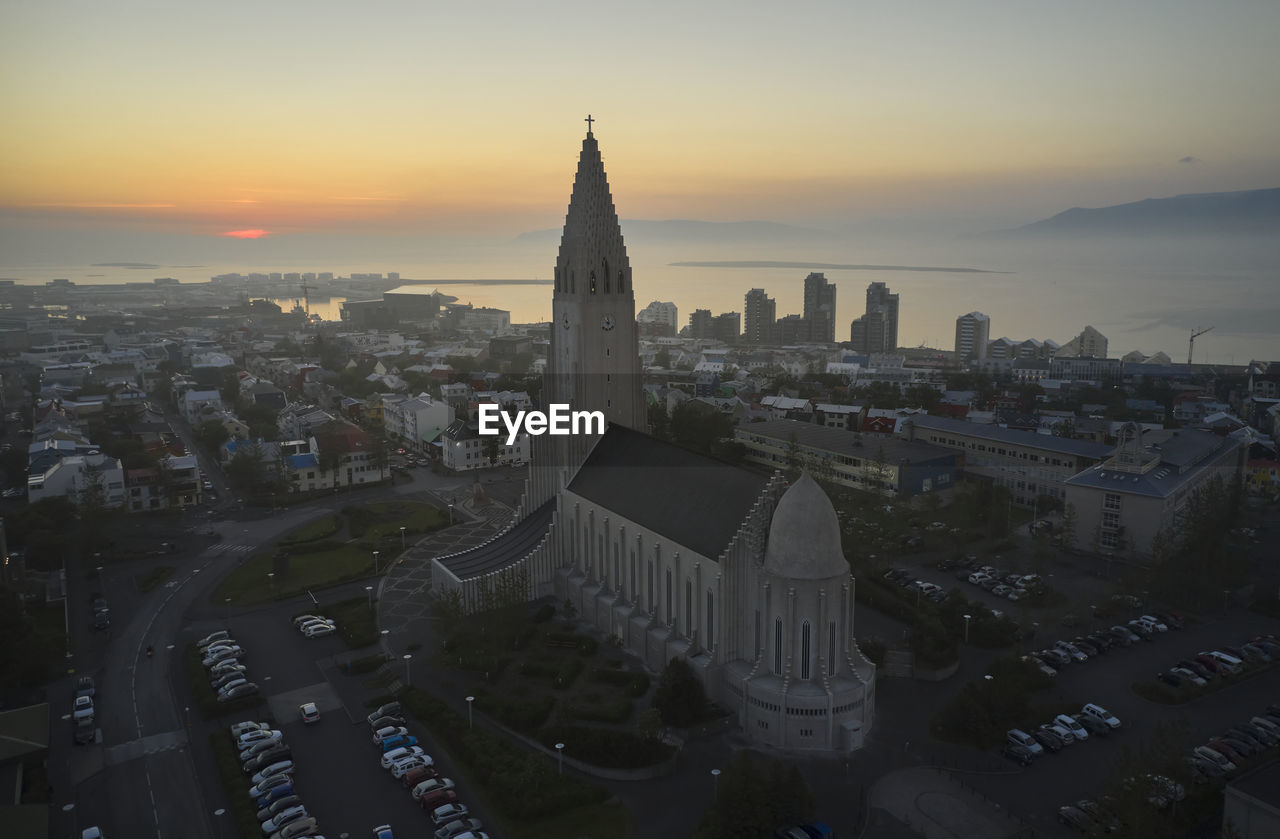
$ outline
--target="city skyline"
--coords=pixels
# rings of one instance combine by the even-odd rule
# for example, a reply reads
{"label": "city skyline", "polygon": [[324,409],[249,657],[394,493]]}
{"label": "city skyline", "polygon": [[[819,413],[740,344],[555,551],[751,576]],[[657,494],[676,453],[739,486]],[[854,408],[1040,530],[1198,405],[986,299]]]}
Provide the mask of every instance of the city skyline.
{"label": "city skyline", "polygon": [[916,13],[818,3],[783,9],[762,5],[582,9],[576,6],[437,9],[387,1],[361,17],[336,6],[229,4],[215,12],[145,5],[5,6],[3,101],[21,129],[0,140],[11,166],[0,179],[1,224],[20,247],[18,230],[124,231],[243,238],[308,234],[512,235],[559,224],[561,159],[592,113],[608,145],[625,218],[763,219],[837,229],[874,219],[965,220],[993,227],[1028,221],[1074,205],[1095,206],[1179,193],[1269,187],[1280,178],[1280,124],[1273,109],[1259,108],[1280,77],[1268,36],[1280,26],[1280,8],[1240,1],[1229,8],[1141,2],[1123,8],[1025,9],[995,2],[962,9],[938,2]]}

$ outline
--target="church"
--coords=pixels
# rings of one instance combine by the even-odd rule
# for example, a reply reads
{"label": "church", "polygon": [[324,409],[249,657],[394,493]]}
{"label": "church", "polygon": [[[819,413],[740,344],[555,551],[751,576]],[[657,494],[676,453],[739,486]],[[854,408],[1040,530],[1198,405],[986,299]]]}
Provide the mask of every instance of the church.
{"label": "church", "polygon": [[587,124],[554,274],[553,321],[543,403],[604,412],[608,425],[603,436],[535,436],[526,494],[512,526],[483,545],[432,561],[434,591],[458,590],[468,608],[477,608],[497,586],[517,586],[530,600],[548,595],[573,602],[581,619],[617,640],[656,673],[673,657],[683,657],[699,675],[711,700],[736,713],[743,732],[755,742],[780,749],[837,754],[860,748],[874,720],[875,666],[860,652],[854,637],[854,580],[842,551],[839,522],[828,496],[807,473],[790,485],[782,474],[767,475],[690,452],[647,435],[632,274],[597,141]]}

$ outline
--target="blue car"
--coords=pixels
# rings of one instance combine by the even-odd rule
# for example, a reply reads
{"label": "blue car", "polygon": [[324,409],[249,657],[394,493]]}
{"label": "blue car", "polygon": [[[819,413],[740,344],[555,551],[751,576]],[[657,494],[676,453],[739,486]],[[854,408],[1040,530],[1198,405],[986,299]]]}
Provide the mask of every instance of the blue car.
{"label": "blue car", "polygon": [[418,739],[413,736],[399,736],[388,738],[382,742],[382,752],[385,753],[399,747],[410,747],[418,745]]}
{"label": "blue car", "polygon": [[293,788],[292,784],[286,784],[272,788],[264,796],[257,798],[257,804],[259,808],[265,807],[282,797],[293,794]]}
{"label": "blue car", "polygon": [[383,825],[373,829],[373,839],[394,839],[393,833],[390,825]]}

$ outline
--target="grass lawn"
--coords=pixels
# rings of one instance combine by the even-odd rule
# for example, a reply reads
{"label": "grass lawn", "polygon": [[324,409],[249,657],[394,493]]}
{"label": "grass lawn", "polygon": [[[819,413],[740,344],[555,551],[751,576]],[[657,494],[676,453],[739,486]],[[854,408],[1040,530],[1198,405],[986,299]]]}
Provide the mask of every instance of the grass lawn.
{"label": "grass lawn", "polygon": [[212,733],[209,739],[220,778],[233,816],[239,828],[239,832],[242,837],[257,837],[261,831],[260,823],[257,819],[257,804],[247,794],[250,787],[242,770],[242,765],[228,731],[224,729]]}
{"label": "grass lawn", "polygon": [[294,555],[289,558],[288,572],[284,575],[277,573],[273,585],[266,574],[276,570],[273,555],[265,553],[255,554],[222,581],[212,598],[213,603],[223,603],[228,596],[234,605],[252,605],[280,598],[288,598],[304,592],[371,575],[373,570],[373,555],[353,545],[344,545],[329,551]]}
{"label": "grass lawn", "polygon": [[327,538],[338,532],[343,524],[342,517],[336,514],[331,514],[303,525],[291,531],[279,540],[280,545],[298,544]]}
{"label": "grass lawn", "polygon": [[372,645],[378,640],[379,634],[376,624],[376,611],[370,608],[368,597],[358,597],[332,604],[322,604],[317,607],[318,613],[337,622],[339,636],[353,649]]}
{"label": "grass lawn", "polygon": [[396,501],[366,504],[345,508],[352,537],[376,541],[400,538],[400,527],[405,527],[406,533],[412,535],[430,532],[448,525],[448,513],[429,505],[415,502]]}
{"label": "grass lawn", "polygon": [[163,583],[176,570],[174,566],[166,566],[159,566],[151,571],[148,575],[138,582],[138,587],[140,592],[145,594],[153,590]]}
{"label": "grass lawn", "polygon": [[551,818],[516,822],[503,820],[503,834],[514,839],[543,839],[547,837],[571,837],[575,839],[630,839],[632,832],[630,815],[620,803],[606,803],[577,807]]}
{"label": "grass lawn", "polygon": [[[40,677],[39,681],[43,681],[45,676],[62,673],[68,663],[65,657],[66,647],[65,619],[63,602],[30,609],[35,632],[41,643],[35,649],[27,652],[34,654],[38,653],[46,659],[45,675]],[[32,673],[37,673],[33,668]]]}

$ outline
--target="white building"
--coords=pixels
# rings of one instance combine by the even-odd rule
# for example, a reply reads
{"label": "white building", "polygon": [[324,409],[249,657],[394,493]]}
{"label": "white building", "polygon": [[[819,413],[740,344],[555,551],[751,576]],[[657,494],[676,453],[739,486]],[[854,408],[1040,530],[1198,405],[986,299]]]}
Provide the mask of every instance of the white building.
{"label": "white building", "polygon": [[415,397],[391,402],[384,401],[384,419],[386,432],[414,451],[421,452],[439,437],[452,421],[453,411],[446,402],[434,400],[424,392]]}
{"label": "white building", "polygon": [[212,417],[221,413],[225,410],[219,390],[205,390],[189,389],[181,396],[181,410],[188,423],[194,427],[198,427],[207,416]]}

